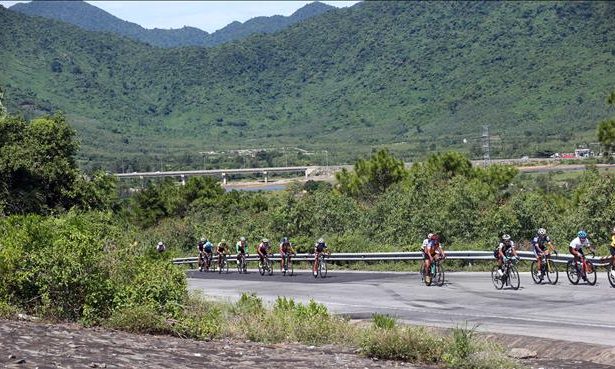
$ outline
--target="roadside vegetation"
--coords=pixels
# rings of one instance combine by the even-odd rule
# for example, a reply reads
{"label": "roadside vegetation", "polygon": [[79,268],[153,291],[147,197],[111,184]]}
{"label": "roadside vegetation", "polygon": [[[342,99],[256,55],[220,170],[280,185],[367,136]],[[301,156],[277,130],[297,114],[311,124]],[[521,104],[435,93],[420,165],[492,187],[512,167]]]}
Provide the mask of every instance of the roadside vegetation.
{"label": "roadside vegetation", "polygon": [[[296,243],[298,252],[308,251],[316,238],[324,237],[334,252],[417,250],[427,232],[438,232],[447,249],[493,249],[502,233],[510,233],[518,241],[528,240],[539,227],[546,227],[557,245],[565,245],[579,229],[587,230],[593,243],[605,244],[615,220],[615,176],[590,167],[568,187],[519,175],[513,167],[495,165],[487,168],[472,167],[467,158],[455,152],[438,153],[406,170],[400,160],[387,151],[376,151],[371,159],[359,161],[354,172],[339,172],[336,185],[313,183],[290,185],[286,190],[272,193],[225,192],[214,179],[191,177],[183,187],[169,180],[151,182],[131,197],[118,198],[116,179],[103,173],[85,177],[73,159],[79,143],[62,115],[40,117],[29,122],[6,114],[0,107],[0,316],[11,317],[20,312],[56,322],[67,321],[144,333],[169,334],[198,339],[234,337],[262,342],[302,342],[308,344],[336,344],[356,347],[369,356],[459,367],[506,367],[511,365],[498,348],[479,340],[472,329],[455,329],[451,335],[440,335],[418,328],[405,327],[386,317],[375,317],[373,326],[362,326],[331,314],[319,303],[301,304],[283,298],[266,308],[257,297],[246,295],[235,304],[212,303],[187,295],[185,272],[169,263],[174,256],[194,255],[197,240],[204,236],[214,241],[247,237],[253,253],[256,240],[265,237],[275,240],[287,235]],[[156,242],[165,241],[168,250],[160,255],[155,250]]]}

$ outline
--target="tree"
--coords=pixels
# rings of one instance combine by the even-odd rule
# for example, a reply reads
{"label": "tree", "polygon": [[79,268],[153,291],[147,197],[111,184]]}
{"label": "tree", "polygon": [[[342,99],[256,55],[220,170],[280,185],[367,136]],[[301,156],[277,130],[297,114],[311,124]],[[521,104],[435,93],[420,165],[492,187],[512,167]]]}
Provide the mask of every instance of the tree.
{"label": "tree", "polygon": [[[599,123],[597,133],[598,138],[606,154],[609,154],[615,151],[615,117],[610,118],[612,119],[605,120]],[[607,99],[607,103],[615,108],[615,91],[609,95]]]}
{"label": "tree", "polygon": [[359,160],[354,167],[354,172],[349,172],[344,169],[340,172],[336,173],[336,178],[338,182],[337,187],[340,192],[358,198],[367,199],[371,199],[387,191],[390,186],[403,180],[407,174],[403,162],[395,157],[386,150],[381,150],[369,160]]}

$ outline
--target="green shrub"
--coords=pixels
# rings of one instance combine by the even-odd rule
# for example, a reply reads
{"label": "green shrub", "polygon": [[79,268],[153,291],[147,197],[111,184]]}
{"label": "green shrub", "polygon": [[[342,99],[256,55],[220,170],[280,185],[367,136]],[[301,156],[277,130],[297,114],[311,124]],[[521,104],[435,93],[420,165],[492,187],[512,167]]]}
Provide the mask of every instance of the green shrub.
{"label": "green shrub", "polygon": [[147,305],[137,305],[133,306],[126,306],[115,310],[109,319],[105,321],[104,326],[110,328],[124,331],[132,333],[163,334],[173,334],[174,332],[172,328],[167,322],[165,318],[158,312],[155,306]]}
{"label": "green shrub", "polygon": [[183,313],[178,321],[172,329],[179,336],[202,340],[209,340],[220,337],[225,330],[226,326],[226,320],[223,314],[224,305],[217,303],[207,301],[199,298],[193,297],[189,298]]}
{"label": "green shrub", "polygon": [[361,347],[362,352],[368,356],[382,359],[403,360],[418,363],[438,363],[441,359],[445,342],[442,338],[436,336],[428,332],[425,328],[403,327],[404,328],[382,329],[369,329],[364,332]]}
{"label": "green shrub", "polygon": [[372,316],[373,324],[375,328],[389,330],[395,328],[396,323],[395,318],[391,317],[391,316],[374,313]]}

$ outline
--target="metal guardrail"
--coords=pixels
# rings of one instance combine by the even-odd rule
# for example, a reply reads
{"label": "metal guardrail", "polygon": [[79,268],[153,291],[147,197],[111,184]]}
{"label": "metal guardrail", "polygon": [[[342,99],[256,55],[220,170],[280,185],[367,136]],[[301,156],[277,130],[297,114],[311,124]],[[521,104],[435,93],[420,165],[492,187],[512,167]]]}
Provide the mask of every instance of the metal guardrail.
{"label": "metal guardrail", "polygon": [[[422,252],[381,252],[379,253],[332,253],[328,258],[329,261],[351,262],[368,261],[402,261],[423,260]],[[493,251],[446,251],[447,259],[454,260],[494,260]],[[566,263],[574,257],[570,254],[552,254],[551,261],[558,263]],[[173,263],[177,265],[186,264],[198,264],[198,257],[190,257],[188,258],[177,258],[173,259]],[[589,260],[596,266],[604,266],[608,265],[610,257],[588,257],[587,260]],[[314,254],[306,253],[299,253],[292,257],[293,261],[314,261]],[[534,252],[526,251],[518,251],[519,259],[530,261],[535,260]],[[249,254],[245,261],[257,261],[259,258],[257,254]],[[280,254],[274,254],[270,257],[274,260],[280,260]],[[228,255],[229,260],[237,258],[235,254]]]}

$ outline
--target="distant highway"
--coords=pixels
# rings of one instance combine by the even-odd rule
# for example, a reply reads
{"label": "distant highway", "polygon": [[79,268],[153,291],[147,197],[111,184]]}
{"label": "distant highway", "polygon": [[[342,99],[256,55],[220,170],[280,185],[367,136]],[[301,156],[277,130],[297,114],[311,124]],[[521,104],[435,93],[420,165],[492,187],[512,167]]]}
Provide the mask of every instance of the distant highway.
{"label": "distant highway", "polygon": [[565,273],[561,271],[558,286],[535,285],[528,273],[521,273],[521,290],[497,290],[493,287],[489,273],[448,273],[444,287],[428,287],[422,284],[417,273],[383,273],[330,271],[326,279],[314,279],[307,270],[292,277],[280,275],[279,270],[273,277],[261,276],[256,271],[246,275],[188,272],[188,288],[211,297],[236,300],[242,292],[254,292],[268,302],[274,302],[278,296],[292,297],[301,302],[308,302],[310,298],[324,304],[333,312],[356,318],[370,318],[373,313],[389,314],[411,324],[441,327],[453,327],[467,323],[469,327],[479,323],[478,330],[556,339],[574,342],[578,341],[615,347],[615,321],[612,314],[615,303],[615,289],[608,283],[604,270],[600,269],[596,286],[581,285],[573,286],[567,281]]}

